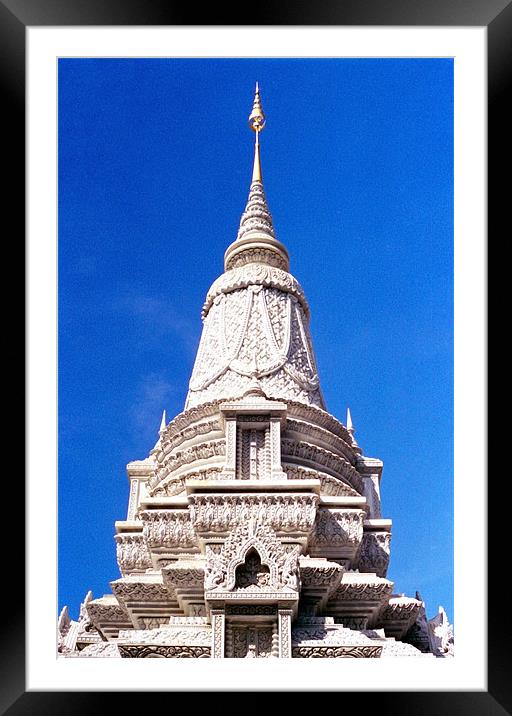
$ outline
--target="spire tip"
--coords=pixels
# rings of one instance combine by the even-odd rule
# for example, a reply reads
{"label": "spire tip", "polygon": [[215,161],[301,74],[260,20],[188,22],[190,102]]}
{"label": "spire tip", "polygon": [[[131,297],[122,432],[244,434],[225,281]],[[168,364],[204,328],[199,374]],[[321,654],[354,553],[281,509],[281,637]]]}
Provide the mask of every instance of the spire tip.
{"label": "spire tip", "polygon": [[255,95],[252,110],[248,120],[250,128],[258,134],[264,128],[266,120],[264,112],[262,108],[258,82],[256,82]]}

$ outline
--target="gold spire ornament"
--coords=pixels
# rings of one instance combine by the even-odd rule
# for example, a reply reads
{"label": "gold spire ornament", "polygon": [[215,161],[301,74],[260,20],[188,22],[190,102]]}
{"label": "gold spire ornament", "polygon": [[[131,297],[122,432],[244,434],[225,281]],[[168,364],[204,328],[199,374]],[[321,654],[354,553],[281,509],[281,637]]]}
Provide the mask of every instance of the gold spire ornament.
{"label": "gold spire ornament", "polygon": [[255,151],[252,182],[257,181],[261,182],[262,178],[260,157],[259,144],[259,134],[264,128],[266,121],[265,115],[262,108],[258,82],[256,82],[255,96],[253,104],[253,108],[248,120],[250,128],[255,132]]}
{"label": "gold spire ornament", "polygon": [[266,120],[265,115],[262,108],[258,82],[256,82],[255,96],[252,111],[248,119],[251,129],[256,132],[258,137],[259,132],[264,128]]}

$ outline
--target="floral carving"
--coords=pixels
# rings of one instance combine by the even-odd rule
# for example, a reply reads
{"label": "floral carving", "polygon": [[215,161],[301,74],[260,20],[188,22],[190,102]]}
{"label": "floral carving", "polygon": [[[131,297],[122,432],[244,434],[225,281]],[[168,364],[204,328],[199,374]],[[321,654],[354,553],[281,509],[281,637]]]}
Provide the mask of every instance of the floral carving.
{"label": "floral carving", "polygon": [[211,646],[178,646],[170,645],[164,646],[128,644],[119,644],[118,646],[121,657],[126,658],[210,658]]}
{"label": "floral carving", "polygon": [[115,536],[116,545],[117,561],[122,574],[136,570],[143,571],[152,566],[150,555],[145,542],[143,535],[139,534],[119,534]]}
{"label": "floral carving", "polygon": [[94,626],[99,627],[106,623],[131,623],[131,621],[126,608],[122,605],[114,603],[103,603],[98,601],[96,602],[90,602],[87,606],[87,612]]}
{"label": "floral carving", "polygon": [[225,440],[221,439],[194,445],[180,452],[165,458],[155,475],[148,481],[148,487],[151,489],[155,488],[161,480],[171,472],[176,470],[183,465],[192,463],[201,460],[205,460],[225,455]]}
{"label": "floral carving", "polygon": [[212,658],[224,658],[225,616],[223,610],[212,610],[211,614],[212,622],[213,646]]}
{"label": "floral carving", "polygon": [[346,440],[329,430],[316,425],[289,417],[286,424],[286,433],[285,437],[291,438],[290,433],[295,433],[308,439],[312,438],[328,445],[334,452],[341,453],[352,465],[355,461],[353,449],[348,445]]}
{"label": "floral carving", "polygon": [[374,572],[380,577],[385,577],[387,572],[390,556],[390,548],[391,534],[388,532],[365,532],[363,535],[359,560],[359,572]]}
{"label": "floral carving", "polygon": [[316,479],[320,480],[320,487],[322,495],[335,496],[360,496],[358,492],[344,482],[339,479],[318,471],[283,462],[283,467],[289,479]]}
{"label": "floral carving", "polygon": [[190,500],[190,507],[191,519],[195,530],[202,532],[225,532],[242,523],[251,520],[267,525],[275,531],[284,532],[308,532],[313,528],[318,500],[317,495],[269,494],[259,494],[232,495],[228,494],[218,495],[191,495]]}
{"label": "floral carving", "polygon": [[254,263],[250,263],[245,266],[228,270],[220,276],[212,285],[208,292],[202,313],[203,317],[207,315],[216,297],[222,294],[227,294],[238,289],[246,288],[250,285],[259,285],[280,290],[294,295],[300,302],[303,307],[307,317],[309,317],[309,310],[304,292],[298,281],[289,273],[274,267]]}
{"label": "floral carving", "polygon": [[298,591],[299,582],[298,556],[300,549],[297,545],[290,552],[286,552],[272,529],[265,525],[255,523],[253,519],[239,525],[230,535],[224,544],[219,555],[207,550],[207,559],[205,575],[205,591],[234,591],[236,582],[236,569],[244,563],[248,552],[252,549],[256,550],[262,563],[269,568],[269,576],[267,584],[262,585],[258,588],[273,591],[277,589]]}
{"label": "floral carving", "polygon": [[339,565],[332,565],[332,563],[327,563],[326,566],[307,566],[305,560],[300,562],[300,574],[302,587],[326,587],[337,586],[341,578],[344,569]]}
{"label": "floral carving", "polygon": [[210,401],[215,397],[240,397],[255,378],[261,380],[262,389],[270,396],[294,399],[316,405],[323,405],[318,388],[319,382],[304,305],[291,290],[293,282],[288,281],[285,289],[267,285],[263,280],[268,271],[279,271],[273,267],[250,264],[242,270],[254,277],[253,281],[216,293],[205,315],[202,337],[193,369],[186,408]]}
{"label": "floral carving", "polygon": [[380,658],[382,653],[383,645],[375,646],[341,646],[325,647],[309,646],[293,647],[291,655],[295,658]]}
{"label": "floral carving", "polygon": [[182,430],[176,431],[171,431],[167,428],[162,434],[161,439],[161,449],[165,454],[174,449],[182,443],[199,435],[208,434],[222,429],[220,420],[211,420],[209,421],[198,422],[185,426]]}
{"label": "floral carving", "polygon": [[279,610],[278,618],[279,626],[279,658],[291,658],[291,622],[292,610]]}
{"label": "floral carving", "polygon": [[207,467],[207,468],[181,473],[179,477],[167,480],[163,480],[152,492],[152,496],[164,495],[171,496],[179,494],[186,490],[185,480],[189,479],[200,480],[215,480],[224,479],[222,475],[222,467]]}
{"label": "floral carving", "polygon": [[164,577],[164,581],[171,586],[173,590],[202,586],[204,577],[204,569],[192,566],[197,562],[189,562],[185,560],[176,560],[163,569],[162,573]]}
{"label": "floral carving", "polygon": [[359,545],[363,535],[363,521],[364,511],[360,510],[334,510],[327,508],[318,508],[312,542],[316,545],[340,546],[350,544],[355,545]]}
{"label": "floral carving", "polygon": [[282,255],[270,249],[256,247],[251,249],[248,249],[229,258],[226,268],[231,269],[244,266],[249,263],[263,263],[272,266],[274,266],[285,271],[288,269],[288,264]]}
{"label": "floral carving", "polygon": [[162,583],[129,581],[118,581],[111,583],[112,591],[118,599],[124,602],[167,602],[170,597],[168,589]]}
{"label": "floral carving", "polygon": [[[197,644],[210,645],[211,641],[211,629],[207,624],[199,625],[174,625],[166,626],[160,619],[160,623],[156,623],[155,627],[149,627],[144,630],[132,630],[129,634],[130,640],[137,644],[170,645],[186,645]],[[125,630],[119,637],[121,642],[126,639],[127,633]],[[148,623],[152,621],[159,622],[159,619],[138,619]]]}
{"label": "floral carving", "polygon": [[143,534],[149,547],[174,547],[187,548],[197,545],[197,539],[190,520],[190,516],[188,510],[149,510],[141,512],[141,517],[143,521]]}
{"label": "floral carving", "polygon": [[101,642],[100,643],[88,645],[77,654],[81,658],[119,658],[121,655],[116,644]]}
{"label": "floral carving", "polygon": [[331,601],[342,601],[346,602],[355,601],[382,601],[391,595],[392,587],[392,583],[385,580],[381,582],[363,582],[359,583],[347,582],[342,582],[333,593],[331,597]]}
{"label": "floral carving", "polygon": [[234,658],[269,658],[272,654],[272,627],[260,627],[252,625],[241,627],[233,627],[232,631],[233,649],[233,654]]}
{"label": "floral carving", "polygon": [[282,439],[281,446],[283,456],[295,457],[308,462],[327,468],[338,474],[340,478],[345,480],[356,489],[359,494],[363,494],[363,485],[361,476],[353,466],[342,456],[320,447],[306,442],[287,439]]}

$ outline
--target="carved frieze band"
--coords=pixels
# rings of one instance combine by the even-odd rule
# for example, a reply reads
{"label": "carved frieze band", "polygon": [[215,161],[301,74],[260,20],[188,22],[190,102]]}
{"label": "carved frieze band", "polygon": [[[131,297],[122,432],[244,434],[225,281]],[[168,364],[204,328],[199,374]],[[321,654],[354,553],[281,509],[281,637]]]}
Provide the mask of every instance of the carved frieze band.
{"label": "carved frieze band", "polygon": [[129,615],[124,605],[110,603],[108,604],[95,602],[91,602],[86,607],[88,615],[93,625],[101,628],[102,625],[109,623],[113,623],[117,624],[122,623],[131,623]]}
{"label": "carved frieze band", "polygon": [[216,279],[209,290],[202,311],[202,317],[205,318],[216,297],[239,289],[246,288],[251,285],[259,285],[276,289],[293,295],[299,300],[307,316],[309,316],[309,310],[304,292],[298,281],[289,273],[278,268],[255,263],[250,263],[245,266],[228,270]]}
{"label": "carved frieze band", "polygon": [[421,603],[413,600],[409,603],[391,603],[384,607],[379,618],[382,623],[399,621],[410,622],[412,623],[416,618],[421,608]]}
{"label": "carved frieze band", "polygon": [[173,590],[194,589],[198,589],[202,590],[204,579],[204,569],[195,568],[188,564],[181,564],[179,559],[176,562],[164,568],[162,572],[165,583],[171,586]]}
{"label": "carved frieze band", "polygon": [[171,547],[188,548],[197,546],[197,539],[192,525],[190,519],[190,515],[188,510],[146,510],[141,512],[141,517],[143,521],[143,534],[147,544],[150,548],[155,547]]}
{"label": "carved frieze band", "polygon": [[[319,407],[302,403],[290,398],[287,402],[288,415],[312,423],[341,438],[349,447],[352,443],[352,439],[345,426],[341,423],[331,414]],[[189,408],[176,416],[167,426],[164,434],[170,438],[192,424],[208,418],[212,418],[218,414],[220,404],[224,402],[226,397],[222,396]]]}
{"label": "carved frieze band", "polygon": [[150,556],[143,534],[119,534],[115,535],[117,560],[121,573],[124,574],[135,570],[144,571],[152,566]]}
{"label": "carved frieze band", "polygon": [[308,532],[312,529],[315,519],[318,500],[317,495],[261,494],[227,495],[191,495],[190,500],[190,508],[192,524],[197,532],[224,532],[231,529],[242,522],[246,522],[252,519],[267,525],[276,531],[285,532]]}
{"label": "carved frieze band", "polygon": [[329,602],[338,601],[365,601],[382,602],[391,595],[393,584],[387,580],[382,582],[358,583],[342,582],[333,593]]}
{"label": "carved frieze band", "polygon": [[[355,463],[356,458],[352,449],[348,443],[342,438],[330,431],[322,427],[317,426],[298,420],[293,419],[289,417],[286,424],[286,433],[293,432],[321,441],[326,444],[335,452],[341,453],[351,464]],[[287,433],[284,437],[292,439]]]}
{"label": "carved frieze band", "polygon": [[370,646],[343,646],[321,647],[307,646],[293,647],[292,654],[294,658],[380,658],[382,653],[382,645],[376,646],[372,645]]}
{"label": "carved frieze band", "polygon": [[168,602],[171,596],[168,590],[164,584],[148,582],[128,581],[111,582],[112,590],[116,598],[123,602]]}
{"label": "carved frieze band", "polygon": [[293,457],[310,462],[326,469],[331,470],[346,480],[361,494],[363,493],[363,483],[360,475],[354,467],[343,457],[323,448],[301,441],[297,441],[286,439],[282,439],[281,446],[283,460],[287,457]]}
{"label": "carved frieze band", "polygon": [[162,625],[158,625],[154,628],[143,630],[133,630],[120,632],[119,637],[121,644],[125,639],[129,638],[132,643],[139,644],[147,644],[167,646],[183,646],[188,645],[211,646],[211,641],[212,631],[209,625],[204,624],[200,625],[192,625],[184,623],[182,624]]}
{"label": "carved frieze band", "polygon": [[344,571],[340,565],[324,566],[306,566],[306,560],[302,560],[300,566],[300,575],[302,588],[317,588],[321,587],[331,590],[337,587]]}
{"label": "carved frieze band", "polygon": [[153,490],[163,478],[183,465],[193,463],[197,461],[225,456],[225,442],[223,438],[221,440],[214,440],[194,445],[164,459],[162,463],[159,467],[154,477],[149,480],[148,485],[149,489]]}
{"label": "carved frieze band", "polygon": [[219,467],[210,467],[181,473],[179,477],[173,478],[172,475],[168,479],[164,479],[150,492],[151,496],[171,496],[179,494],[185,491],[186,487],[186,479],[203,480],[214,480],[225,479],[223,475],[223,469],[220,465]]}
{"label": "carved frieze band", "polygon": [[211,648],[204,646],[185,646],[163,645],[159,645],[117,644],[122,658],[210,658],[211,654]]}
{"label": "carved frieze band", "polygon": [[221,430],[222,426],[220,419],[213,419],[200,422],[196,422],[188,425],[180,430],[175,431],[165,430],[161,437],[161,444],[160,449],[163,454],[162,458],[185,441],[193,439],[198,435],[202,435]]}
{"label": "carved frieze band", "polygon": [[328,475],[322,472],[292,464],[283,462],[283,468],[287,475],[288,479],[316,479],[320,480],[320,487],[322,495],[335,496],[349,496],[360,497],[359,493],[342,480]]}
{"label": "carved frieze band", "polygon": [[273,266],[284,271],[288,268],[287,262],[283,256],[275,251],[269,249],[254,247],[237,254],[229,259],[226,267],[228,270],[241,267],[251,263],[261,263]]}

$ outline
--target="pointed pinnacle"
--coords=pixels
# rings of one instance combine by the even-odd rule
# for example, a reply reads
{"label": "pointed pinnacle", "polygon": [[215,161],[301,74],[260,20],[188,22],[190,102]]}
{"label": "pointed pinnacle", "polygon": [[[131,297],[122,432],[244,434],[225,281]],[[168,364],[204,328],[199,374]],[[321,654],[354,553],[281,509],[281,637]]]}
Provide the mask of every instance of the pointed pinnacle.
{"label": "pointed pinnacle", "polygon": [[355,432],[354,431],[354,427],[352,421],[350,410],[350,408],[347,408],[347,415],[346,424],[347,430],[351,433]]}
{"label": "pointed pinnacle", "polygon": [[251,113],[248,120],[250,126],[257,134],[264,128],[266,120],[264,112],[261,103],[258,81],[256,83],[255,96]]}
{"label": "pointed pinnacle", "polygon": [[162,414],[161,425],[160,423],[159,433],[160,433],[165,429],[166,425],[166,410],[164,409]]}

